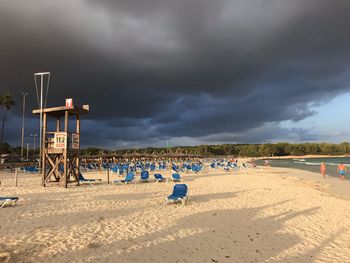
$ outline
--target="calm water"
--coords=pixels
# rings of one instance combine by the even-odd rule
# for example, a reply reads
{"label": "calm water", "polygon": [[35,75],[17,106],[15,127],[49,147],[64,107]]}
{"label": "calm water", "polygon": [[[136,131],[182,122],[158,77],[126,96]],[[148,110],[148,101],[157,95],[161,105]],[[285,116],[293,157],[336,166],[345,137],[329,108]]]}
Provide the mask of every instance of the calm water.
{"label": "calm water", "polygon": [[[350,179],[350,157],[336,157],[332,158],[317,158],[295,159],[272,160],[269,160],[269,162],[272,167],[294,168],[320,173],[320,165],[323,160],[326,164],[327,175],[337,176],[337,167],[340,162],[342,162],[347,166],[347,170],[346,179]],[[258,165],[264,165],[264,160],[257,160],[256,163]]]}

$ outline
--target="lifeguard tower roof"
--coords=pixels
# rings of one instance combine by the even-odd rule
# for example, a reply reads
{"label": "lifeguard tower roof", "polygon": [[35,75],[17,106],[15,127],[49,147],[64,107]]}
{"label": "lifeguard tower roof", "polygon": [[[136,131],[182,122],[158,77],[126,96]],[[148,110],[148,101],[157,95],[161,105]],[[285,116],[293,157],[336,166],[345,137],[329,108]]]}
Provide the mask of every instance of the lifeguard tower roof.
{"label": "lifeguard tower roof", "polygon": [[[65,116],[65,112],[67,111],[69,115],[76,115],[85,114],[89,113],[89,105],[83,105],[82,107],[76,106],[69,107],[63,106],[47,108],[42,109],[42,113],[46,113],[47,115],[54,116]],[[36,109],[31,112],[34,114],[40,114],[41,110],[40,109]]]}

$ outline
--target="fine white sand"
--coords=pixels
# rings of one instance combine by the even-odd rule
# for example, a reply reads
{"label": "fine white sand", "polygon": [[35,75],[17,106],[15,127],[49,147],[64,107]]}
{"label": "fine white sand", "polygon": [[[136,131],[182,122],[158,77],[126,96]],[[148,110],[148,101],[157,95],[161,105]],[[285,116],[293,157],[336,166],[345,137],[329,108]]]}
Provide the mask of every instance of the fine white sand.
{"label": "fine white sand", "polygon": [[[334,180],[328,178],[323,181],[319,175],[297,170],[274,168],[251,168],[237,172],[218,170],[206,170],[199,174],[182,174],[189,188],[190,200],[184,207],[180,204],[165,205],[164,200],[172,191],[174,183],[140,183],[120,186],[106,185],[106,173],[84,173],[87,178],[103,178],[102,185],[73,187],[67,189],[56,187],[40,187],[40,177],[19,174],[19,186],[14,188],[14,175],[3,172],[0,176],[1,183],[0,196],[20,196],[17,206],[0,209],[0,262],[350,262],[350,201],[345,198],[336,197],[331,190]],[[350,182],[345,180],[342,184],[347,186],[350,192]],[[168,177],[170,172],[162,173]]]}

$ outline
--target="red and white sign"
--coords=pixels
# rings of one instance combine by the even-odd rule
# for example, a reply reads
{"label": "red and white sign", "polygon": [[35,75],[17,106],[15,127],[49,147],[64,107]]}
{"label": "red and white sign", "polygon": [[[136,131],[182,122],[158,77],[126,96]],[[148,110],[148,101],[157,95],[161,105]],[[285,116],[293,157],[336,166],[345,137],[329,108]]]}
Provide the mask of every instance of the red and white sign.
{"label": "red and white sign", "polygon": [[59,149],[66,149],[67,147],[67,133],[65,132],[56,132],[54,135],[54,148]]}
{"label": "red and white sign", "polygon": [[71,98],[67,98],[66,101],[66,107],[69,108],[73,108],[74,107],[73,104],[73,99]]}

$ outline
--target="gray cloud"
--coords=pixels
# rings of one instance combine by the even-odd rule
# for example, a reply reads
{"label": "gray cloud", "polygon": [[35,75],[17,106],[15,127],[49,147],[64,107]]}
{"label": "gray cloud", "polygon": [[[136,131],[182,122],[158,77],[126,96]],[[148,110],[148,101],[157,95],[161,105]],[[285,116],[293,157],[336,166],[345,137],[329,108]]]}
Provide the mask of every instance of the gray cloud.
{"label": "gray cloud", "polygon": [[[49,96],[49,105],[62,105],[65,97],[73,97],[77,104],[91,104],[91,113],[83,123],[85,130],[85,145],[125,146],[130,145],[157,145],[166,140],[188,143],[223,141],[222,134],[229,134],[227,142],[252,142],[269,140],[269,132],[262,132],[268,125],[287,120],[298,121],[314,114],[310,106],[319,105],[337,95],[348,92],[350,30],[349,25],[350,2],[343,0],[282,1],[278,0],[160,1],[156,0],[134,1],[79,1],[40,2],[16,1],[0,3],[0,56],[2,60],[0,67],[0,89],[15,93],[18,104],[13,110],[13,118],[20,116],[20,95],[23,90],[30,91],[28,107],[34,108],[36,103],[34,88],[33,73],[39,71],[52,71],[52,77]],[[284,132],[274,134],[276,138],[312,140],[316,137],[305,131],[279,129]],[[18,125],[13,121],[8,124],[8,130],[16,130]],[[9,141],[16,143],[16,136],[10,132]],[[30,124],[27,130],[34,131],[36,125]]]}

